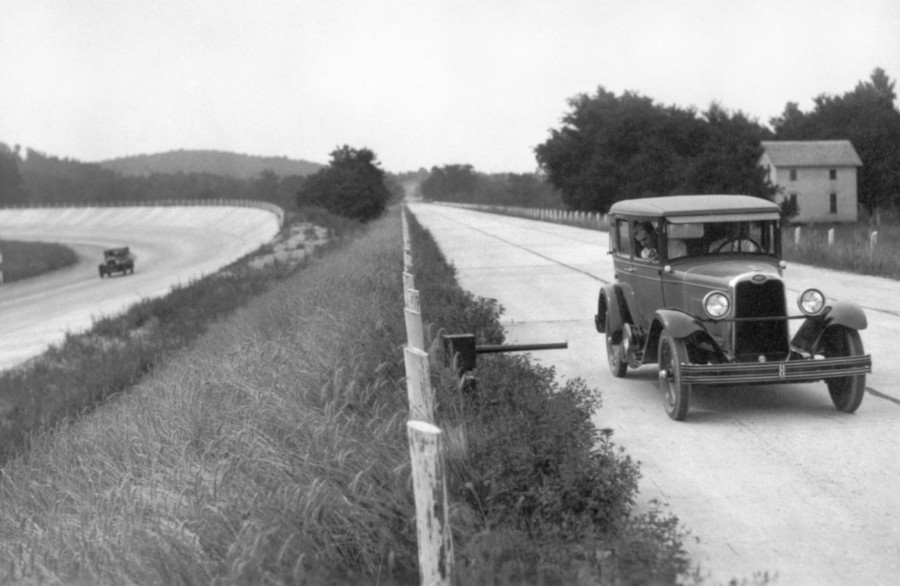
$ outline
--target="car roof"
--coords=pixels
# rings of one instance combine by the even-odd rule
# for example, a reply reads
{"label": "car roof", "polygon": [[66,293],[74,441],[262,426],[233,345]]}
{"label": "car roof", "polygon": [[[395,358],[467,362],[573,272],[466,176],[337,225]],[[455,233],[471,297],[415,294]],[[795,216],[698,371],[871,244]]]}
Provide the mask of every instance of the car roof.
{"label": "car roof", "polygon": [[617,202],[609,209],[609,214],[614,215],[669,216],[681,216],[716,215],[734,213],[746,214],[751,213],[777,213],[781,211],[778,205],[770,201],[756,197],[744,195],[707,195],[686,195],[631,199]]}

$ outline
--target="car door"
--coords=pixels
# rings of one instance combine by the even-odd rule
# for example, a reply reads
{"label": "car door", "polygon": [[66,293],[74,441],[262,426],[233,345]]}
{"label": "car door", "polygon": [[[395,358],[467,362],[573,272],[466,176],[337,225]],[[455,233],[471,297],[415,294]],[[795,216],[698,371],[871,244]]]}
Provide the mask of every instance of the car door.
{"label": "car door", "polygon": [[[631,260],[621,271],[617,271],[618,278],[626,287],[629,292],[629,307],[634,323],[647,331],[655,311],[662,306],[663,299],[662,292],[661,275],[662,267],[659,259],[647,259],[641,258],[640,245],[634,238],[634,230],[637,220],[631,220],[626,232],[624,226],[620,227],[619,237],[628,239],[630,244]],[[651,222],[655,230],[659,230],[659,221]]]}

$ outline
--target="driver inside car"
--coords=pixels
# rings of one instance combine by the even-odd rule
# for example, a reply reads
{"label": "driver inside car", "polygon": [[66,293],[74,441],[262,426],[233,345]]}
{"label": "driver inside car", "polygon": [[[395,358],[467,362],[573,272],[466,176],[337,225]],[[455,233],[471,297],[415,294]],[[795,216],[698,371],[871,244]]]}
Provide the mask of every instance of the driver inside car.
{"label": "driver inside car", "polygon": [[759,252],[759,248],[753,241],[746,238],[742,238],[739,234],[740,225],[729,226],[727,225],[709,226],[709,231],[718,236],[709,244],[708,253],[733,252]]}

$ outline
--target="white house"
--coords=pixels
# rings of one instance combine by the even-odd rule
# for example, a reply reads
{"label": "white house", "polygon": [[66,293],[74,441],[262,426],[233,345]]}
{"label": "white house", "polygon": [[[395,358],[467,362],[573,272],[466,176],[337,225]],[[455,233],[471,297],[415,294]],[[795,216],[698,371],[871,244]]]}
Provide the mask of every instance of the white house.
{"label": "white house", "polygon": [[775,201],[779,203],[787,199],[794,200],[800,209],[794,220],[800,222],[855,222],[858,217],[857,168],[863,165],[850,140],[830,140],[826,141],[762,141],[764,152],[758,164],[766,170],[770,181],[781,189]]}

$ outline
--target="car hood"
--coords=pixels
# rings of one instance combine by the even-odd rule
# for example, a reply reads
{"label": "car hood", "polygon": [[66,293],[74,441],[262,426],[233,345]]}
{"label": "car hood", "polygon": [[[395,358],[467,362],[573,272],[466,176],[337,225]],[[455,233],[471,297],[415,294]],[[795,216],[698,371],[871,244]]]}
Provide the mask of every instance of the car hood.
{"label": "car hood", "polygon": [[765,274],[771,277],[780,277],[780,270],[778,264],[773,260],[757,260],[737,259],[733,260],[711,259],[710,260],[685,266],[672,266],[672,276],[676,279],[688,283],[705,284],[711,287],[725,287],[736,277],[743,274]]}

